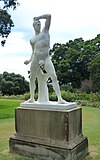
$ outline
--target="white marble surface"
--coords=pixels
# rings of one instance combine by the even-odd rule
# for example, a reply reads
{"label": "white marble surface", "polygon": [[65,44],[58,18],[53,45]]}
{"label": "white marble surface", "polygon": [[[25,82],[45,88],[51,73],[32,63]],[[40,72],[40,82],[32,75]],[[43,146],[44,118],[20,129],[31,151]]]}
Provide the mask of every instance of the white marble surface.
{"label": "white marble surface", "polygon": [[66,110],[70,109],[75,108],[77,107],[77,103],[75,102],[69,102],[65,104],[59,104],[58,102],[54,102],[52,101],[40,103],[36,101],[37,102],[32,103],[26,102],[21,103],[20,106],[21,107],[29,108],[44,109],[53,110],[51,109],[58,110]]}
{"label": "white marble surface", "polygon": [[[51,15],[49,14],[45,14],[40,16],[34,17],[33,25],[35,33],[35,35],[31,38],[30,42],[32,49],[32,53],[30,58],[23,63],[27,65],[30,63],[30,99],[28,100],[29,102],[34,101],[35,101],[34,96],[35,88],[35,83],[36,77],[38,80],[38,101],[42,103],[42,102],[50,100],[49,99],[49,97],[47,83],[48,78],[50,77],[52,81],[53,88],[56,93],[58,100],[58,102],[62,104],[65,103],[66,103],[66,101],[62,99],[61,95],[60,88],[57,78],[56,72],[53,64],[49,55],[50,43],[50,37],[49,30],[51,22]],[[44,19],[45,21],[43,29],[41,31],[41,20]]]}

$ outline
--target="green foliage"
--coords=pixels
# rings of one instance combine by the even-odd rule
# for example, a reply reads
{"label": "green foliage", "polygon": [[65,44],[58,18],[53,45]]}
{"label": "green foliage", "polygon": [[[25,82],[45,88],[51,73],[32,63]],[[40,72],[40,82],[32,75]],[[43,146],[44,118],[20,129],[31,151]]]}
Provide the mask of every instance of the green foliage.
{"label": "green foliage", "polygon": [[70,92],[62,91],[61,94],[63,98],[64,99],[69,102],[72,102],[76,100],[75,94]]}
{"label": "green foliage", "polygon": [[100,53],[96,55],[95,55],[94,59],[92,59],[91,63],[89,65],[90,77],[93,84],[93,90],[96,92],[100,92]]}
{"label": "green foliage", "polygon": [[[72,93],[68,91],[63,91],[65,90],[61,91],[61,94],[63,98],[64,99],[68,102],[72,102],[76,101],[78,105],[79,104],[83,106],[94,107],[100,108],[100,94],[98,93],[91,93],[93,92],[89,93]],[[53,101],[57,101],[57,98],[55,93],[54,91],[51,95],[50,93],[50,100]]]}
{"label": "green foliage", "polygon": [[[74,93],[67,91],[62,90],[61,93],[61,94],[63,98],[64,99],[68,102],[75,102],[76,100],[77,104],[79,104],[83,106],[93,107],[100,108],[100,94],[98,93],[91,93],[93,92],[89,93]],[[57,101],[56,93],[54,92],[52,92],[49,97],[50,101]]]}
{"label": "green foliage", "polygon": [[16,9],[17,5],[19,5],[18,0],[0,0],[1,1],[3,1],[4,5],[3,4],[3,9],[0,9],[0,36],[1,36],[3,40],[2,39],[1,44],[3,47],[6,41],[5,38],[7,38],[11,31],[12,27],[14,27],[14,24],[12,18],[11,20],[11,16],[8,12],[8,8],[13,8],[13,10]]}
{"label": "green foliage", "polygon": [[100,33],[96,38],[91,40],[85,41],[81,38],[76,39],[72,41],[73,40],[71,40],[65,44],[61,44],[57,43],[54,44],[52,49],[50,51],[50,55],[52,56],[52,60],[54,64],[57,74],[60,86],[65,85],[66,85],[70,83],[74,88],[78,88],[81,86],[81,82],[87,79],[88,81],[90,77],[90,72],[88,69],[88,67],[92,59],[94,59],[95,55],[97,55],[100,51]]}
{"label": "green foliage", "polygon": [[[7,38],[9,34],[11,31],[11,27],[14,27],[14,25],[10,15],[8,14],[6,10],[1,10],[0,8],[0,36],[2,36],[2,38]],[[1,41],[1,45],[4,46],[5,42],[5,40],[3,41]]]}
{"label": "green foliage", "polygon": [[[61,91],[61,94],[63,98],[64,99],[69,102],[73,102],[76,101],[78,105],[79,104],[83,106],[94,107],[100,108],[100,94],[98,93],[91,93],[93,92],[89,93],[75,93],[77,92],[73,93],[72,93],[68,91],[63,91],[65,90]],[[16,95],[8,96],[2,96],[1,94],[0,98],[3,99],[8,100],[6,99],[14,100],[12,99],[20,100],[24,100],[22,101],[28,100],[30,96],[29,92],[25,93],[24,95],[20,95],[14,96]],[[57,97],[55,92],[52,92],[49,96],[49,100],[52,101],[57,101]],[[38,98],[38,94],[36,92],[35,96],[35,100],[39,99]]]}
{"label": "green foliage", "polygon": [[61,88],[62,92],[64,89],[64,91],[68,91],[73,93],[74,92],[74,88],[73,88],[71,83],[66,84],[68,85],[62,85]]}
{"label": "green foliage", "polygon": [[49,100],[52,101],[57,101],[57,97],[55,92],[52,92],[49,97]]}
{"label": "green foliage", "polygon": [[6,8],[7,9],[11,7],[14,9],[12,10],[17,9],[15,8],[19,5],[18,0],[0,0],[1,1],[3,1],[4,5],[4,10]]}
{"label": "green foliage", "polygon": [[30,93],[28,92],[24,94],[24,99],[27,100],[30,98]]}
{"label": "green foliage", "polygon": [[26,79],[19,74],[17,74],[5,72],[0,76],[0,88],[1,94],[6,95],[19,95],[24,94],[24,93],[29,91],[29,83],[25,80]]}
{"label": "green foliage", "polygon": [[96,108],[100,108],[100,102],[99,101],[95,102],[97,101],[92,102],[94,101],[81,100],[79,104],[81,104],[83,106],[91,107]]}
{"label": "green foliage", "polygon": [[23,95],[10,95],[12,96],[4,95],[4,97],[1,93],[0,98],[0,99],[4,99],[17,100],[25,100],[25,96]]}

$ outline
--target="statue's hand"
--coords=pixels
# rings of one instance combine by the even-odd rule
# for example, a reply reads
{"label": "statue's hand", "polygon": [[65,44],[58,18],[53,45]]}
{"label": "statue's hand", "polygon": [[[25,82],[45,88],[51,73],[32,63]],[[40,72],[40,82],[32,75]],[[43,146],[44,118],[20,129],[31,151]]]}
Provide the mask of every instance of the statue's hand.
{"label": "statue's hand", "polygon": [[27,59],[24,63],[25,65],[26,63],[26,65],[30,63],[29,59],[28,61]]}

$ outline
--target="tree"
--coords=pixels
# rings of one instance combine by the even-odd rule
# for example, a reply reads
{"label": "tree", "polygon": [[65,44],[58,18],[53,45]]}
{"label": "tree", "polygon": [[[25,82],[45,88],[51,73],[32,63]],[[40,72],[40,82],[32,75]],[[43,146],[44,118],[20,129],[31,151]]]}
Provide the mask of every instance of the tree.
{"label": "tree", "polygon": [[4,95],[13,95],[14,93],[14,83],[10,81],[6,81],[5,79],[2,79],[1,84],[1,91],[3,92],[0,92]]}
{"label": "tree", "polygon": [[97,54],[94,58],[89,65],[90,76],[93,86],[93,91],[96,92],[100,92],[100,54]]}
{"label": "tree", "polygon": [[8,8],[13,8],[13,10],[16,9],[17,5],[19,5],[18,0],[0,0],[2,3],[3,1],[3,9],[0,9],[0,35],[2,38],[1,44],[3,47],[6,41],[5,38],[7,38],[11,31],[11,28],[15,26],[14,25],[12,18],[11,20],[11,16],[8,12]]}
{"label": "tree", "polygon": [[91,61],[94,57],[100,50],[100,35],[96,35],[98,36],[96,38],[91,40],[85,41],[81,38],[76,39],[72,41],[71,39],[70,41],[65,44],[56,43],[54,44],[52,49],[50,50],[50,54],[56,70],[60,86],[61,85],[65,85],[69,83],[72,84],[73,87],[77,88],[81,86],[81,82],[87,79],[89,80],[90,75],[90,71],[88,70],[88,66]]}
{"label": "tree", "polygon": [[25,79],[24,77],[23,77],[19,74],[5,72],[2,74],[0,74],[1,75],[0,78],[0,90],[3,95],[14,95],[12,94],[17,95],[24,94],[25,92],[29,92],[29,84]]}

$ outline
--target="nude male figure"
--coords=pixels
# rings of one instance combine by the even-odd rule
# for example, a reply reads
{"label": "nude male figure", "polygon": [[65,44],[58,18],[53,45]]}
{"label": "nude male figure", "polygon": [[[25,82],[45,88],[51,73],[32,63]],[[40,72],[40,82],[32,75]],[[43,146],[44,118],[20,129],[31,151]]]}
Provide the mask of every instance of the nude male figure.
{"label": "nude male figure", "polygon": [[[35,82],[36,77],[38,77],[38,81],[41,81],[41,76],[42,78],[42,81],[44,78],[45,84],[48,77],[51,77],[53,86],[53,88],[55,91],[58,99],[58,103],[67,103],[66,101],[62,99],[59,86],[57,79],[57,78],[56,74],[55,69],[51,60],[49,56],[50,40],[49,30],[51,21],[51,16],[50,14],[46,14],[38,17],[34,17],[34,19],[33,26],[35,31],[35,35],[30,41],[32,48],[32,55],[30,59],[30,60],[25,61],[24,63],[27,64],[31,62],[30,71],[30,100],[29,98],[28,102],[35,102],[34,98]],[[43,29],[41,32],[41,24],[40,19],[45,19],[45,24]],[[44,77],[42,77],[40,72],[40,70],[43,71],[45,71]],[[41,83],[42,82],[38,83],[41,84]],[[39,77],[38,75],[39,73]],[[43,83],[42,84],[43,86]]]}

